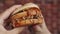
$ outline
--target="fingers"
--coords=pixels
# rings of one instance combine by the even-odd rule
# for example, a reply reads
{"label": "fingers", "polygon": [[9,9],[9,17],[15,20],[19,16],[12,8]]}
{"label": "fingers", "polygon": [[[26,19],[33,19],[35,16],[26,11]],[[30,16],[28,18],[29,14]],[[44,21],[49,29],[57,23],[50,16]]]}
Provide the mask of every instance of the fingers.
{"label": "fingers", "polygon": [[18,34],[22,32],[23,30],[24,29],[26,28],[24,27],[22,27],[16,28],[12,30],[7,31],[1,24],[0,27],[0,34]]}
{"label": "fingers", "polygon": [[14,6],[13,6],[8,9],[3,13],[0,15],[1,17],[0,18],[4,19],[8,18],[11,13],[19,7],[21,7],[21,5],[16,5]]}
{"label": "fingers", "polygon": [[10,31],[7,31],[8,34],[18,34],[22,32],[25,28],[26,27],[18,27],[20,28],[16,28]]}
{"label": "fingers", "polygon": [[42,28],[38,25],[34,25],[36,26],[33,26],[33,28],[35,31],[39,31],[42,32]]}
{"label": "fingers", "polygon": [[44,20],[43,18],[43,23],[41,25],[43,30],[44,29],[48,29]]}
{"label": "fingers", "polygon": [[35,25],[30,27],[29,28],[29,29],[31,33],[32,34],[41,34],[42,30],[42,29],[39,25]]}

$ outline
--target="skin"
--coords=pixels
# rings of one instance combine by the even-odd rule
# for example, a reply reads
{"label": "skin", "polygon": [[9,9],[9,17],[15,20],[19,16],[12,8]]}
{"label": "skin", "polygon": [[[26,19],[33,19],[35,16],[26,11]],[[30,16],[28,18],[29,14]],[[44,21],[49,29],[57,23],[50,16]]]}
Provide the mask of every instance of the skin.
{"label": "skin", "polygon": [[21,5],[15,5],[11,7],[5,11],[3,12],[5,13],[0,14],[0,34],[17,34],[22,31],[25,27],[14,28],[13,30],[8,31],[4,28],[3,23],[4,25],[4,20],[8,18],[9,16],[16,8],[21,7]]}
{"label": "skin", "polygon": [[[4,20],[7,19],[13,11],[15,11],[16,8],[21,7],[21,5],[15,5],[6,10],[6,11],[4,11],[4,13],[0,14],[0,34],[17,34],[23,31],[24,28],[26,27],[19,27],[19,28],[14,28],[13,30],[7,31],[4,27],[3,25],[4,24]],[[31,27],[32,29],[31,31],[33,31],[34,32],[34,34],[52,34],[49,31],[46,26],[46,27],[45,22],[42,23],[41,25],[36,25]],[[41,28],[40,26],[42,26]],[[43,21],[45,21],[43,20]],[[38,32],[39,31],[39,32]]]}

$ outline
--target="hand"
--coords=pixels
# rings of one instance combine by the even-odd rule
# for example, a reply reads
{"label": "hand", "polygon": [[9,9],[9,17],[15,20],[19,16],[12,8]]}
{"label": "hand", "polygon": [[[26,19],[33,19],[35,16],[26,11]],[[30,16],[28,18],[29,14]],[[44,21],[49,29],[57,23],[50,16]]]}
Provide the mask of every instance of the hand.
{"label": "hand", "polygon": [[4,20],[8,18],[13,11],[15,11],[16,8],[21,7],[21,5],[16,5],[11,7],[5,11],[3,12],[5,13],[0,14],[0,34],[17,34],[21,32],[24,28],[24,27],[15,28],[15,29],[8,31],[4,28],[3,23],[4,25]]}
{"label": "hand", "polygon": [[[44,19],[43,18],[43,23],[39,25],[36,25],[32,26],[30,30],[31,30],[32,34],[51,34],[46,26]],[[43,16],[42,15],[42,17],[43,17]]]}

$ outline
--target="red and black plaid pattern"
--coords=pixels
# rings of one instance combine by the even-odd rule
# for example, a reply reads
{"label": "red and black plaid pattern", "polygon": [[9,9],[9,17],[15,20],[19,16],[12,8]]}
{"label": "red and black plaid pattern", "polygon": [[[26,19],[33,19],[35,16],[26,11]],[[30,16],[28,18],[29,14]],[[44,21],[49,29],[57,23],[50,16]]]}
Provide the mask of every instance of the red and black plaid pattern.
{"label": "red and black plaid pattern", "polygon": [[4,11],[6,9],[13,5],[18,4],[24,4],[30,2],[31,2],[35,3],[39,5],[42,11],[43,17],[44,15],[45,21],[46,23],[48,28],[52,34],[60,34],[60,0],[0,0],[0,13]]}

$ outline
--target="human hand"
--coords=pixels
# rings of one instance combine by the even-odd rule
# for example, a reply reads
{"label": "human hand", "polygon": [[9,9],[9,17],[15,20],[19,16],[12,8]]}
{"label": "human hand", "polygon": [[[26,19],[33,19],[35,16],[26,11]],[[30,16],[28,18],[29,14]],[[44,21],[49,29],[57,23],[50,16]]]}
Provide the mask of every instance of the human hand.
{"label": "human hand", "polygon": [[4,27],[3,24],[4,24],[4,20],[8,18],[13,11],[14,11],[19,7],[21,7],[21,5],[15,5],[11,7],[5,11],[3,12],[5,13],[0,14],[0,34],[17,34],[21,32],[24,28],[24,27],[15,28],[15,29],[7,31]]}
{"label": "human hand", "polygon": [[[30,27],[31,29],[29,30],[33,33],[31,34],[51,34],[47,27],[45,23],[44,18],[43,19],[43,23],[38,25],[34,25]],[[42,15],[42,17],[43,17],[43,16]]]}

